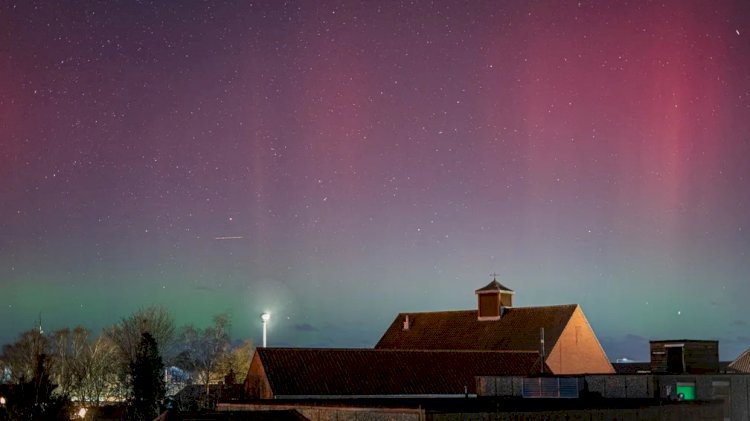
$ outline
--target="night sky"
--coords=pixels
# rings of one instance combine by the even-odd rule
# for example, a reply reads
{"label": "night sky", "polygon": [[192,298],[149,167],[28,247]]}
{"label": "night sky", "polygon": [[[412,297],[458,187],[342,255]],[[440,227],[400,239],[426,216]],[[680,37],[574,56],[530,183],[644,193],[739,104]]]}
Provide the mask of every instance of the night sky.
{"label": "night sky", "polygon": [[491,281],[490,273],[516,292],[515,305],[580,304],[611,358],[648,359],[647,339],[719,339],[722,359],[733,359],[750,345],[750,28],[750,3],[743,1],[590,2],[586,1],[283,1],[254,2],[84,1],[0,1],[0,343],[9,342],[41,316],[45,330],[83,324],[97,331],[147,305],[165,305],[180,323],[208,324],[213,314],[231,312],[234,338],[260,340],[260,312],[270,310],[269,345],[372,347],[398,312],[475,308],[474,290]]}

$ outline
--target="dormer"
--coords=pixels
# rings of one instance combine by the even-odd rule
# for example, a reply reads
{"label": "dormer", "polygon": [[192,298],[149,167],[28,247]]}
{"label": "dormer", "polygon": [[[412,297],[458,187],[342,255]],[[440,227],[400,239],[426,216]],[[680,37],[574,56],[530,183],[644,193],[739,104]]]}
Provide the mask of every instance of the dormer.
{"label": "dormer", "polygon": [[512,307],[512,298],[514,291],[500,284],[495,278],[492,282],[481,288],[475,291],[478,301],[478,321],[487,321],[498,320],[502,317],[503,307]]}

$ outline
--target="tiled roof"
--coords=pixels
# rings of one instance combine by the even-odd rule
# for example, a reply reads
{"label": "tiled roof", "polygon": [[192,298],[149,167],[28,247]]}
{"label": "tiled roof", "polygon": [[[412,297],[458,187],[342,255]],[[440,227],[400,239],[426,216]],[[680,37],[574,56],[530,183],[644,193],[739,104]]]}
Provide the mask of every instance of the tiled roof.
{"label": "tiled roof", "polygon": [[358,396],[463,394],[467,388],[468,393],[476,393],[475,375],[530,375],[539,373],[539,355],[533,352],[440,351],[349,349],[257,348],[255,357],[260,359],[274,396]]}
{"label": "tiled roof", "polygon": [[727,368],[729,370],[735,371],[743,373],[750,373],[750,348],[742,353],[739,357],[730,363]]}
{"label": "tiled roof", "polygon": [[[488,350],[538,351],[540,347],[540,328],[544,328],[546,352],[553,348],[578,305],[573,304],[553,306],[505,308],[499,321],[477,321],[477,310],[416,313],[403,313],[399,314],[377,344],[377,349]],[[409,315],[409,330],[403,330],[403,320]]]}
{"label": "tiled roof", "polygon": [[477,293],[487,291],[499,291],[512,292],[514,291],[506,287],[501,284],[496,280],[494,280],[485,286],[481,288],[476,290]]}

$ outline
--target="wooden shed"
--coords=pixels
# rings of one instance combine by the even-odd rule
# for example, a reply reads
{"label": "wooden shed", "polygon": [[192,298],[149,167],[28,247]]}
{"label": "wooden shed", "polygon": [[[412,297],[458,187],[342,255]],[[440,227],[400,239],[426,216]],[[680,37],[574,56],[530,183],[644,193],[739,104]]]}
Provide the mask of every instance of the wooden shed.
{"label": "wooden shed", "polygon": [[712,340],[694,340],[682,339],[680,340],[662,340],[650,341],[651,367],[651,373],[690,374],[698,374],[719,373],[719,364],[718,341]]}

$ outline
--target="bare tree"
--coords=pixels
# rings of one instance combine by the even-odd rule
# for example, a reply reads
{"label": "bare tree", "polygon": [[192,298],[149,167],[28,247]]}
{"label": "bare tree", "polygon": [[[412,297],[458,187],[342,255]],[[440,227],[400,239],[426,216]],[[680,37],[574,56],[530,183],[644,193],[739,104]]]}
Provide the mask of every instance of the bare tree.
{"label": "bare tree", "polygon": [[154,338],[163,355],[174,346],[175,326],[174,319],[164,307],[158,306],[152,306],[138,311],[111,327],[107,334],[115,345],[125,367],[134,362],[142,334],[147,332]]}
{"label": "bare tree", "polygon": [[82,326],[79,326],[72,330],[66,328],[55,331],[50,336],[50,357],[53,365],[50,371],[51,378],[58,386],[62,394],[71,394],[77,387],[81,380],[78,376],[75,370],[75,366],[79,364],[79,361],[85,358],[85,354],[87,350],[89,337],[89,330]]}
{"label": "bare tree", "polygon": [[112,395],[117,383],[117,374],[113,369],[117,360],[117,349],[115,345],[106,335],[102,334],[93,341],[89,343],[84,364],[79,370],[81,376],[84,380],[81,386],[81,394],[86,397],[86,400],[98,405],[104,397]]}
{"label": "bare tree", "polygon": [[117,363],[116,347],[104,333],[91,341],[89,330],[79,326],[71,332],[67,347],[67,354],[62,365],[58,365],[57,371],[61,377],[61,381],[69,382],[68,390],[71,395],[83,401],[98,405],[104,397],[113,395],[117,385],[117,373],[113,369]]}
{"label": "bare tree", "polygon": [[[2,359],[9,370],[11,382],[16,383],[20,383],[33,377],[37,369],[39,356],[47,354],[50,349],[50,344],[48,338],[44,336],[41,328],[34,328],[34,329],[21,333],[18,340],[12,344],[3,345],[3,350]],[[45,364],[50,364],[45,359]]]}
{"label": "bare tree", "polygon": [[71,330],[66,328],[55,331],[48,335],[47,348],[50,379],[58,386],[56,393],[70,396],[79,400],[97,405],[106,397],[118,395],[117,391],[125,387],[118,387],[117,371],[113,368],[118,367],[118,356],[117,349],[114,344],[105,333],[92,340],[90,331],[81,325]]}
{"label": "bare tree", "polygon": [[128,392],[127,381],[130,371],[130,366],[136,361],[137,351],[143,333],[149,333],[153,338],[165,359],[169,358],[174,345],[175,329],[175,321],[165,308],[160,306],[152,306],[137,311],[128,317],[123,319],[106,331],[106,336],[114,346],[117,362],[113,367],[118,376],[116,386],[111,392],[121,398],[127,397]]}
{"label": "bare tree", "polygon": [[203,329],[197,328],[191,325],[184,327],[180,337],[183,350],[180,355],[180,362],[196,376],[196,381],[206,384],[206,406],[209,399],[210,384],[219,380],[223,375],[217,375],[216,369],[229,348],[229,331],[231,324],[229,316],[224,314],[214,316],[214,325]]}

